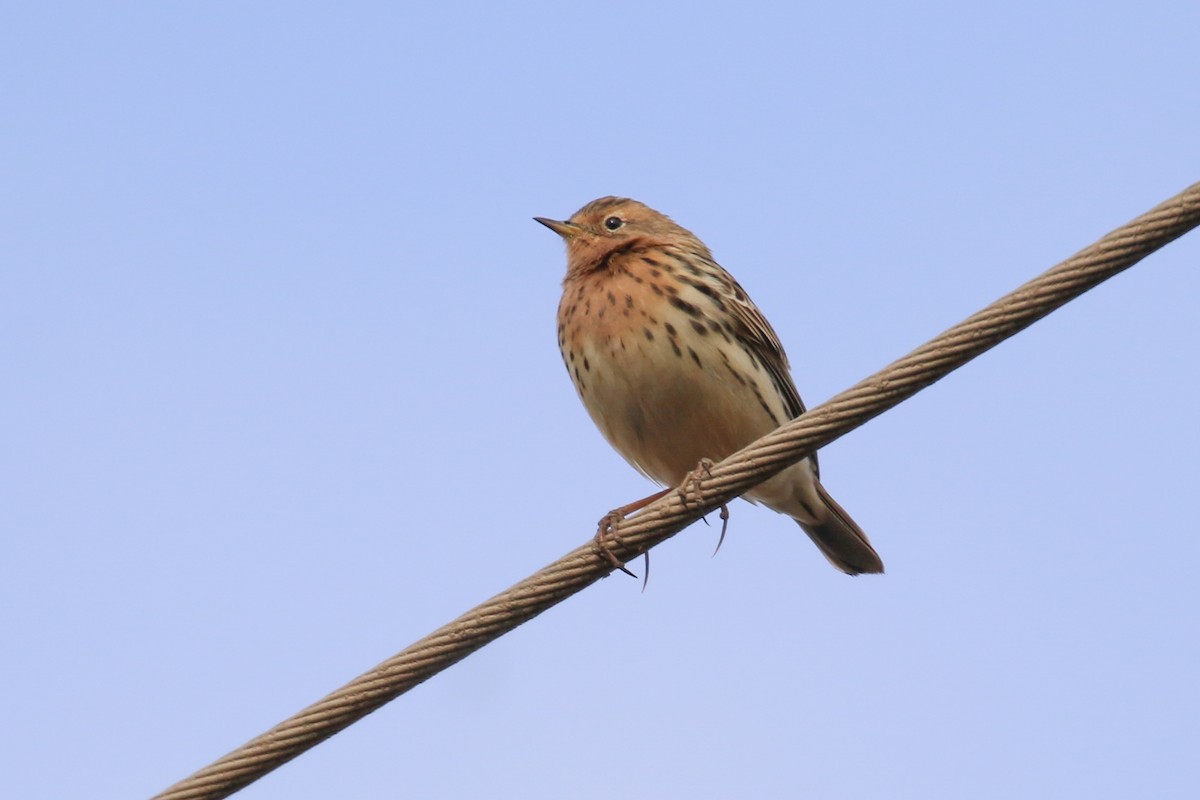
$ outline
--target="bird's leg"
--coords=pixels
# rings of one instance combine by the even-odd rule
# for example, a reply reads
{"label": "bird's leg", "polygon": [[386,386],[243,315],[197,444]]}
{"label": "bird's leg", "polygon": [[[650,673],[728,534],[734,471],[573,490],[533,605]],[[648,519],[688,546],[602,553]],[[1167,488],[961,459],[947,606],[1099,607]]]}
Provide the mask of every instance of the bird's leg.
{"label": "bird's leg", "polygon": [[[695,469],[688,473],[678,490],[679,498],[685,507],[690,503],[692,493],[696,496],[696,501],[700,499],[702,477],[711,477],[711,469],[714,465],[713,460],[703,457]],[[722,528],[714,554],[719,551],[726,534],[730,515],[726,504],[721,504],[720,509],[720,518],[722,522]]]}
{"label": "bird's leg", "polygon": [[[640,510],[666,495],[671,490],[668,488],[608,512],[598,523],[598,528],[595,538],[595,543],[598,550],[609,562],[613,567],[633,577],[637,578],[615,555],[605,539],[611,534],[616,540],[618,526],[628,515]],[[647,555],[647,574],[648,572],[648,552]]]}

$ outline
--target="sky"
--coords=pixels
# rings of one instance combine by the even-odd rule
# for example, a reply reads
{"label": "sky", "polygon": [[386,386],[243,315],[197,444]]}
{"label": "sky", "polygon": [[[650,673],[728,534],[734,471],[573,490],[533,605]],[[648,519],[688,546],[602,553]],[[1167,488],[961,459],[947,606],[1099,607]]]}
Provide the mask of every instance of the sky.
{"label": "sky", "polygon": [[[597,4],[11,3],[0,14],[0,528],[3,785],[11,798],[145,797],[166,788],[587,540],[601,515],[654,489],[607,447],[579,404],[556,349],[555,314],[565,262],[561,241],[530,217],[562,217],[608,193],[639,198],[700,235],[774,323],[811,408],[1200,178],[1196,3],[792,4],[612,3]],[[716,528],[696,524],[656,550],[649,588],[618,574],[573,597],[244,790],[238,797],[823,798],[1191,797],[1200,778],[1200,636],[1196,522],[1200,233],[1192,233],[821,452],[823,482],[871,536],[888,573],[851,579],[833,570],[791,521],[740,501],[715,558]]]}

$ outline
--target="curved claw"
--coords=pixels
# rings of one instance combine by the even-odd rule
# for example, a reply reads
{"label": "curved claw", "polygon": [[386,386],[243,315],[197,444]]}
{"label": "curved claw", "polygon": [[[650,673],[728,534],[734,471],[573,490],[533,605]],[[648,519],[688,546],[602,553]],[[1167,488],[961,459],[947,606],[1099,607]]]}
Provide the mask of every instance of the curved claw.
{"label": "curved claw", "polygon": [[715,556],[720,549],[725,537],[727,531],[730,515],[727,506],[723,504],[720,508],[720,514],[719,516],[722,522],[722,526],[718,542],[712,555]]}

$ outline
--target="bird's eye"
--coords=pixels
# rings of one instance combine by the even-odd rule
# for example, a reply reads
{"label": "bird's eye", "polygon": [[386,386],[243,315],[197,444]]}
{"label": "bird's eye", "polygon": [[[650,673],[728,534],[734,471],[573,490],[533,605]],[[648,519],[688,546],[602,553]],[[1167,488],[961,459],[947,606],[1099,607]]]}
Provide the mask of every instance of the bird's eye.
{"label": "bird's eye", "polygon": [[615,216],[611,216],[604,220],[604,225],[609,231],[614,231],[620,228],[625,223],[620,217]]}

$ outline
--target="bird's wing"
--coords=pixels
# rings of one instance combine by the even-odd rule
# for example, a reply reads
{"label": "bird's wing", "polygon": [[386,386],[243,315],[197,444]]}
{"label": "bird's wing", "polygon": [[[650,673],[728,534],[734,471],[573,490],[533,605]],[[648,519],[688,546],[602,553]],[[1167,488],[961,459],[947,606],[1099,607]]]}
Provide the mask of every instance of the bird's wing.
{"label": "bird's wing", "polygon": [[[764,365],[787,409],[792,420],[805,412],[806,408],[791,377],[788,358],[776,332],[743,288],[730,275],[727,297],[734,315],[741,324],[738,333]],[[819,478],[818,456],[814,453],[810,457],[814,472]]]}

